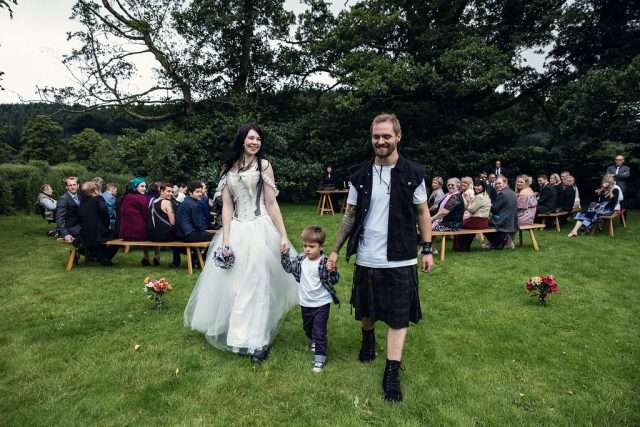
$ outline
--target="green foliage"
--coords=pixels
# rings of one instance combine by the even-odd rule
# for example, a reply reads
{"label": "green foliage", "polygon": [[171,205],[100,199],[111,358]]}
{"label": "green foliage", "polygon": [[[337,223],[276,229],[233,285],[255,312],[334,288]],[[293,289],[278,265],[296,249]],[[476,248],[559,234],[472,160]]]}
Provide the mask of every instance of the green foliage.
{"label": "green foliage", "polygon": [[33,118],[23,131],[22,142],[24,149],[22,154],[25,160],[30,160],[35,159],[48,161],[54,164],[66,160],[67,156],[67,152],[62,144],[63,128],[54,120],[48,116],[40,115]]}

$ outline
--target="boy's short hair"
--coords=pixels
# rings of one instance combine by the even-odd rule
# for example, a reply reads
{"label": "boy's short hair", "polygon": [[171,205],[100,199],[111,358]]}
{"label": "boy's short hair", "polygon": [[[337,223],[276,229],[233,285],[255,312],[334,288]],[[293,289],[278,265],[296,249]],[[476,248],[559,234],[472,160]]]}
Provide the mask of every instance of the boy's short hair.
{"label": "boy's short hair", "polygon": [[107,191],[116,190],[118,188],[117,184],[111,182],[106,184],[106,189]]}
{"label": "boy's short hair", "polygon": [[193,181],[189,184],[188,189],[189,193],[192,193],[198,189],[202,189],[203,187],[202,182],[200,181]]}
{"label": "boy's short hair", "polygon": [[321,246],[323,246],[325,242],[326,237],[326,233],[320,225],[311,225],[304,228],[302,232],[300,237],[303,242],[308,242],[317,243]]}

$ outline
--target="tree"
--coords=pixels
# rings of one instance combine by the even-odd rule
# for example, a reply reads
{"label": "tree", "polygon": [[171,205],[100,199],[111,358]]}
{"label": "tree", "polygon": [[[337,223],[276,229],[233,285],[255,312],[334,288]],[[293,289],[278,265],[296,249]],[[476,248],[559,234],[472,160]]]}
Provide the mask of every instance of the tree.
{"label": "tree", "polygon": [[67,153],[62,144],[63,130],[62,126],[48,116],[39,115],[33,118],[25,128],[22,137],[22,141],[24,149],[22,155],[25,160],[46,160],[53,164],[66,160]]}
{"label": "tree", "polygon": [[[4,9],[5,7],[8,11],[11,20],[13,17],[13,11],[11,7],[11,2],[13,5],[17,5],[17,0],[0,0],[0,9]],[[0,71],[0,82],[2,81],[2,77],[5,73],[2,71]],[[0,90],[5,90],[2,86],[0,83]]]}
{"label": "tree", "polygon": [[[70,154],[69,156],[69,160],[76,160],[86,165],[88,160],[96,160],[95,155],[98,151],[101,148],[109,145],[109,141],[93,129],[87,128],[67,140],[66,146]],[[96,168],[95,164],[91,165]]]}

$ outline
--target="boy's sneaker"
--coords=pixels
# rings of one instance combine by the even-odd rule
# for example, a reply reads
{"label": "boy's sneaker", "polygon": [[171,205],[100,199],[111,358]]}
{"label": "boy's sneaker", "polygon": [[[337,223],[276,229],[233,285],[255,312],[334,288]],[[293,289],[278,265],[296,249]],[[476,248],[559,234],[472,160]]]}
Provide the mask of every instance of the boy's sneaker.
{"label": "boy's sneaker", "polygon": [[322,372],[326,362],[320,361],[314,361],[312,371],[315,373],[320,373]]}

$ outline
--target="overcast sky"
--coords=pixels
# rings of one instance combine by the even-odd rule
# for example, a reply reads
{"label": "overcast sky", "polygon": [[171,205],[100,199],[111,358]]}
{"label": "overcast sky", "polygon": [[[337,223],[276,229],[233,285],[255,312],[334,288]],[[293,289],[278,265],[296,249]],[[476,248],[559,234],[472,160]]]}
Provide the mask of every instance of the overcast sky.
{"label": "overcast sky", "polygon": [[[71,51],[73,44],[66,40],[66,33],[80,28],[77,23],[69,19],[75,0],[19,0],[18,5],[14,7],[14,18],[10,19],[6,9],[0,9],[0,70],[5,72],[1,85],[6,89],[0,92],[0,103],[6,103],[37,100],[36,87],[52,86],[61,87],[73,85],[74,81],[69,72],[61,62],[63,55]],[[132,83],[132,87],[143,87],[149,82],[148,71],[143,68],[141,77]],[[299,13],[303,8],[299,0],[285,0],[285,7]],[[525,56],[531,65],[540,68],[543,63],[543,58],[531,53]],[[336,13],[344,7],[345,0],[333,1],[333,9]],[[153,60],[149,60],[149,65],[153,65]]]}

